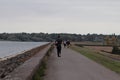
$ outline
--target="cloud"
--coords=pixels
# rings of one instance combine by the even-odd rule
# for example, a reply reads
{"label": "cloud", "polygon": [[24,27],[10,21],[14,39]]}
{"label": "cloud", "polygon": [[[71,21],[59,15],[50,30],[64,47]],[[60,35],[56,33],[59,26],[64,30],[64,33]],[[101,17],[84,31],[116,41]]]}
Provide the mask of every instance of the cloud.
{"label": "cloud", "polygon": [[[102,32],[108,28],[113,29],[107,31],[109,33],[118,32],[118,29],[120,25],[119,20],[120,22],[120,1],[118,0],[76,0],[0,0],[0,31],[3,32],[5,31],[10,32],[20,32],[24,31],[31,32],[36,32],[40,31],[45,32],[74,32],[78,33],[80,32],[84,33],[89,32]],[[118,28],[114,30],[113,30],[114,27]],[[100,29],[98,31],[98,28],[102,28]],[[69,28],[69,31],[66,29]],[[89,28],[87,31],[86,28]],[[74,29],[72,28],[77,27]],[[10,28],[9,29],[9,30],[6,29]]]}

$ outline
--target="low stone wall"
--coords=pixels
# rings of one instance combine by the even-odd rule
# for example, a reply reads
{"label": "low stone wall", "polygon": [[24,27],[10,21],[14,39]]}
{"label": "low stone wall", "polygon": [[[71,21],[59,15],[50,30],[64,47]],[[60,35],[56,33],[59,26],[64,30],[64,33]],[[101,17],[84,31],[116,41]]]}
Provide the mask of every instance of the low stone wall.
{"label": "low stone wall", "polygon": [[[22,54],[20,54],[16,56],[6,60],[0,62],[0,80],[2,80],[7,76],[8,77],[13,71],[14,73],[14,70],[18,68],[20,66],[24,64],[30,59],[32,59],[30,58],[36,55],[41,51],[42,51],[47,47],[48,47],[49,44],[47,44],[36,48],[30,49],[32,50],[27,51]],[[7,78],[7,80],[16,80],[18,79],[13,79]],[[30,64],[29,66],[31,66]],[[23,80],[22,78],[21,80]]]}

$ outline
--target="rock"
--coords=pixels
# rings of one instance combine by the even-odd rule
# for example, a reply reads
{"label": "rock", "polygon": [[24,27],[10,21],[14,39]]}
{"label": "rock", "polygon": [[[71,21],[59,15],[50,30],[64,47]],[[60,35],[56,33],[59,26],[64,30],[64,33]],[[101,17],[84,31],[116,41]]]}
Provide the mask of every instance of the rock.
{"label": "rock", "polygon": [[22,54],[20,54],[16,56],[3,61],[0,61],[0,79],[4,78],[5,76],[11,73],[14,69],[23,64],[23,63],[34,55],[41,50],[46,46],[48,45],[44,45],[39,47],[38,47],[25,52]]}

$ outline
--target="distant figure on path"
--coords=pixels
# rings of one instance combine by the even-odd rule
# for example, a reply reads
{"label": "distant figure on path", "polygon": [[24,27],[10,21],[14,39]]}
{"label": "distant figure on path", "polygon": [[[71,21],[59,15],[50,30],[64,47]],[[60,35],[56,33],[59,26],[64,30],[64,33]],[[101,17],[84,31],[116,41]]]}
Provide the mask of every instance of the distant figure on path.
{"label": "distant figure on path", "polygon": [[70,45],[70,41],[68,39],[66,42],[68,49]]}
{"label": "distant figure on path", "polygon": [[66,47],[66,41],[63,42],[64,47]]}
{"label": "distant figure on path", "polygon": [[58,57],[61,57],[61,50],[62,46],[61,48],[62,40],[60,37],[60,35],[58,35],[58,37],[55,42],[56,47],[57,49],[57,53]]}

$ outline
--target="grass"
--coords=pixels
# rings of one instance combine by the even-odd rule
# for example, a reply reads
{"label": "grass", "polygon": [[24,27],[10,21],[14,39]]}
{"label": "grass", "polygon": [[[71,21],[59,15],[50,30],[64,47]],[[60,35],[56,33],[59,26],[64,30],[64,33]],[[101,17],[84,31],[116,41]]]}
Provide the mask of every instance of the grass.
{"label": "grass", "polygon": [[101,64],[110,69],[113,71],[114,71],[120,74],[120,62],[114,60],[109,58],[106,56],[99,54],[98,53],[91,50],[83,47],[79,47],[74,45],[74,46],[71,47],[72,49],[76,51],[89,58],[90,59],[91,59],[100,64]]}
{"label": "grass", "polygon": [[45,77],[45,72],[47,65],[46,63],[49,57],[51,52],[52,52],[53,48],[53,44],[51,47],[46,54],[46,55],[43,59],[40,65],[38,70],[37,71],[34,75],[32,80],[43,80],[44,75]]}
{"label": "grass", "polygon": [[43,80],[43,78],[45,75],[46,63],[43,61],[41,64],[41,65],[34,76],[33,75],[33,80]]}

